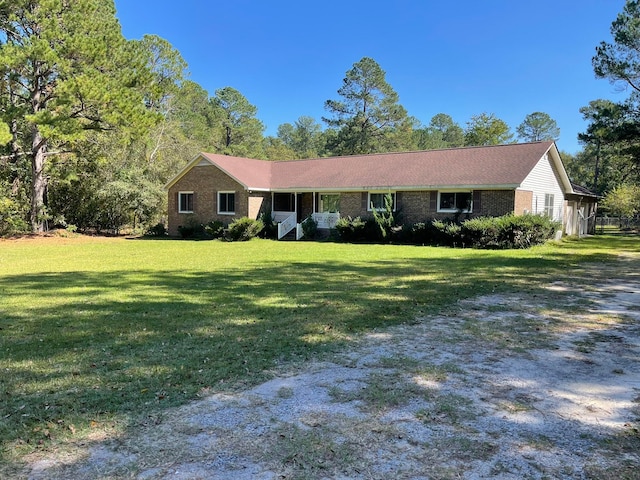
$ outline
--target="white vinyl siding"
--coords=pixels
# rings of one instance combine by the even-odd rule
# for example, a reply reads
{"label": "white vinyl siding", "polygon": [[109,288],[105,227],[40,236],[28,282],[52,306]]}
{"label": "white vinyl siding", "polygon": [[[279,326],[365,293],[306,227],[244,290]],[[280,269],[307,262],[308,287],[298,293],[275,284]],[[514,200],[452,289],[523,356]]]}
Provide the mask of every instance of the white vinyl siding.
{"label": "white vinyl siding", "polygon": [[531,213],[544,215],[550,213],[553,220],[562,221],[564,212],[564,194],[559,177],[548,155],[543,156],[522,183],[519,189],[531,191],[533,195],[532,200],[532,209]]}

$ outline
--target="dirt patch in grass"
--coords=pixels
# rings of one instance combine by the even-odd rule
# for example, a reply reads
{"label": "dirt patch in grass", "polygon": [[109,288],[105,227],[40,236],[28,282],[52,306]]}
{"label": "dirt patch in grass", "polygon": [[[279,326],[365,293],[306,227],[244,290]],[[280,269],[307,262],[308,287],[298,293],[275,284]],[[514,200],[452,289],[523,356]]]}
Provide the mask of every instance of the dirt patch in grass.
{"label": "dirt patch in grass", "polygon": [[605,268],[598,264],[567,279],[548,285],[547,295],[527,293],[491,295],[460,301],[445,315],[423,317],[406,325],[385,329],[357,337],[349,350],[281,371],[276,378],[248,390],[223,392],[165,413],[127,432],[74,445],[46,456],[39,454],[13,476],[35,479],[131,478],[142,479],[204,479],[433,478],[531,478],[640,479],[640,278],[638,257],[629,257]]}

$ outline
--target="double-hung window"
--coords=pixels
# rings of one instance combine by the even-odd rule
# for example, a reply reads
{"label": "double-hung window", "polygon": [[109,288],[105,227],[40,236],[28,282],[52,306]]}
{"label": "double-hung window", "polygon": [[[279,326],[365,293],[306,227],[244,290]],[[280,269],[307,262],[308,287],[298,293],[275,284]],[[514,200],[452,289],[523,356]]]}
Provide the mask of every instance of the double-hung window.
{"label": "double-hung window", "polygon": [[367,211],[378,210],[386,210],[386,202],[385,198],[390,196],[391,202],[391,207],[392,211],[395,211],[396,203],[396,192],[369,192],[368,197]]}
{"label": "double-hung window", "polygon": [[340,194],[320,194],[320,198],[319,213],[336,213],[340,211]]}
{"label": "double-hung window", "polygon": [[178,192],[178,209],[179,213],[193,213],[194,203],[194,192]]}
{"label": "double-hung window", "polygon": [[229,214],[227,215],[235,214],[235,192],[224,192],[220,191],[222,192],[218,192],[218,214]]}
{"label": "double-hung window", "polygon": [[554,214],[554,194],[545,194],[545,200],[544,213],[547,217],[552,218],[553,218]]}
{"label": "double-hung window", "polygon": [[472,210],[472,193],[468,191],[464,192],[439,192],[438,197],[438,212],[455,212],[470,213]]}

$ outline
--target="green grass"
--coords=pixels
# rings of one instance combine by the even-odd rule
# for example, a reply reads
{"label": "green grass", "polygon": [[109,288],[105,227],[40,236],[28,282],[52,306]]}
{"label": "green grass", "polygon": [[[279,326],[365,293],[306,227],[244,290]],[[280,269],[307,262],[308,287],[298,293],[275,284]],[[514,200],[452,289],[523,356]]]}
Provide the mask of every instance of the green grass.
{"label": "green grass", "polygon": [[461,299],[492,292],[509,292],[524,288],[533,292],[585,262],[611,262],[619,251],[640,251],[640,243],[634,237],[602,236],[520,251],[486,251],[404,246],[360,245],[256,240],[244,243],[106,239],[57,241],[33,240],[0,242],[0,435],[3,461],[16,461],[21,455],[73,439],[78,441],[99,436],[99,432],[117,433],[143,423],[168,407],[179,405],[212,391],[254,384],[268,377],[281,362],[298,361],[346,345],[355,333],[414,320],[416,316],[439,312]]}

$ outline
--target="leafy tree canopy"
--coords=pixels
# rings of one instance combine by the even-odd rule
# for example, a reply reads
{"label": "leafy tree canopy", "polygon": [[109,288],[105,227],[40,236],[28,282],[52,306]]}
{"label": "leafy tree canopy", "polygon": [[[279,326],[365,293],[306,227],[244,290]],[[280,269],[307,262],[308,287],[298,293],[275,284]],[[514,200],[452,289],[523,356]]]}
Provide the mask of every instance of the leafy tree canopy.
{"label": "leafy tree canopy", "polygon": [[467,122],[467,127],[465,131],[465,145],[470,146],[479,146],[496,145],[508,143],[512,141],[513,136],[508,125],[502,120],[498,118],[493,114],[482,113],[478,115],[473,116],[469,122]]}

